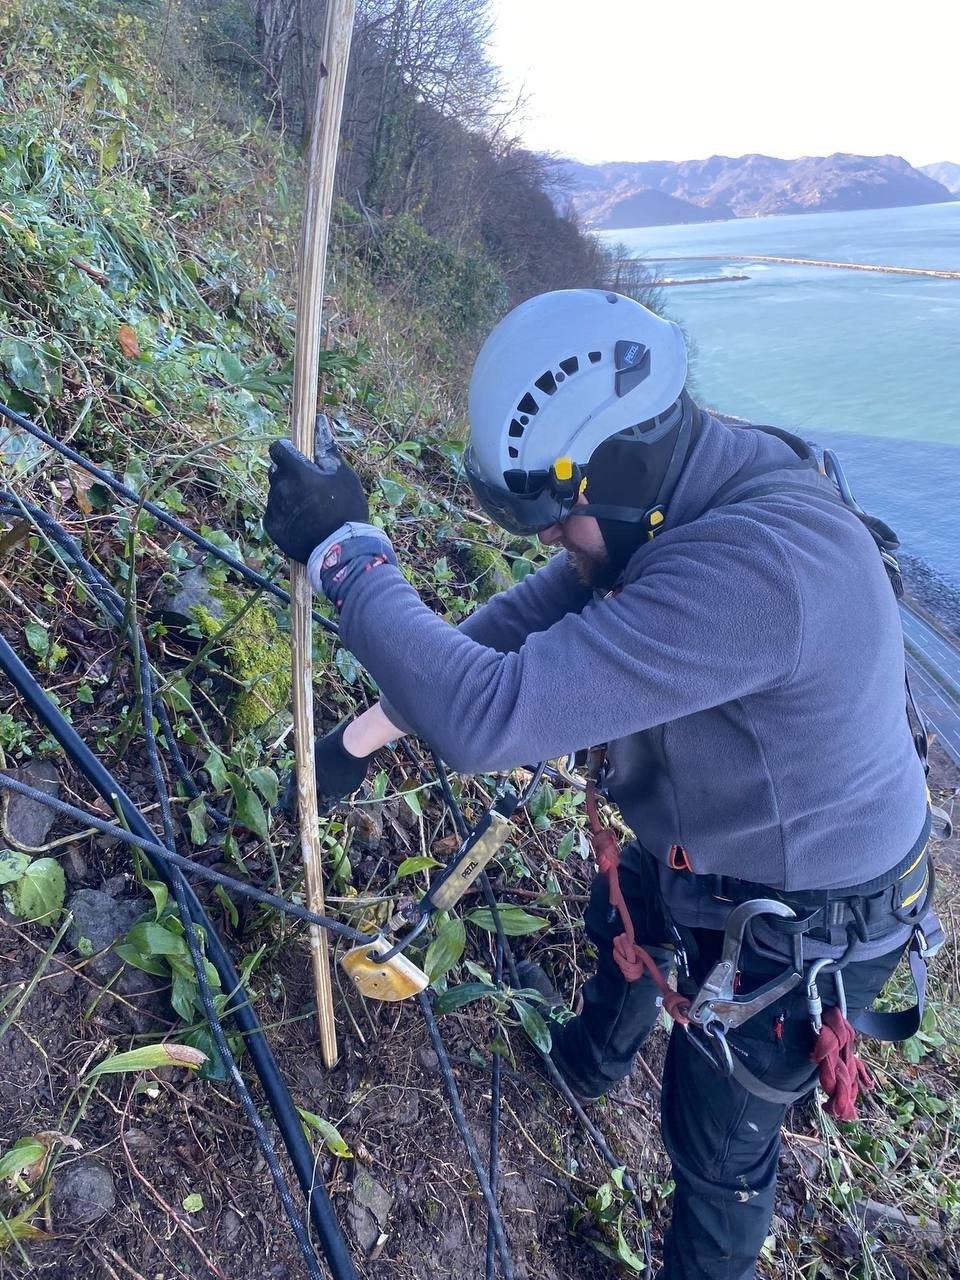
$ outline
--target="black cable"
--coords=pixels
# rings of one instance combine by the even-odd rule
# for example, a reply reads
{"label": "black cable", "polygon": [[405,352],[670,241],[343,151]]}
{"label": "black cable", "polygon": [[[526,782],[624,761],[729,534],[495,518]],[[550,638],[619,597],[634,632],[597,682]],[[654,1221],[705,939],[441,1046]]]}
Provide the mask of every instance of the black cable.
{"label": "black cable", "polygon": [[[59,522],[35,505],[14,494],[0,490],[0,515],[16,517],[25,513],[51,541],[75,563],[95,602],[110,624],[122,629],[125,619],[124,602],[108,579],[85,557],[78,543]],[[151,664],[141,637],[136,643],[141,663],[145,662],[150,673],[151,701],[178,778],[192,799],[200,794],[184,762],[163,700],[156,698],[159,686],[159,676]],[[205,803],[206,809],[218,826],[228,825],[229,817],[210,803]]]}
{"label": "black cable", "polygon": [[[291,596],[272,581],[219,548],[153,502],[143,498],[109,473],[26,418],[0,402],[0,414],[23,429],[29,434],[85,470],[113,491],[135,505],[140,506],[162,523],[178,532],[207,554],[212,555],[240,575],[289,605]],[[336,623],[313,610],[313,621],[332,634],[339,635]]]}
{"label": "black cable", "polygon": [[245,897],[309,924],[315,924],[337,935],[367,945],[374,937],[330,917],[317,914],[288,900],[227,875],[172,851],[156,841],[143,838],[121,827],[1,772],[0,789],[21,795],[109,836],[163,860],[172,866],[222,887],[241,897]]}
{"label": "black cable", "polygon": [[[298,1114],[267,1043],[254,1010],[244,997],[239,1004],[232,1004],[228,1011],[241,1031],[304,1194],[309,1198],[311,1216],[335,1280],[358,1280],[345,1241],[335,1218],[324,1185],[315,1180],[314,1158],[301,1127]],[[133,833],[155,842],[153,833],[134,804],[34,680],[5,638],[0,634],[0,666],[46,730],[51,733],[108,805],[115,806]],[[240,975],[197,898],[176,868],[170,870],[159,857],[154,864],[155,873],[174,891],[188,933],[188,922],[204,928],[207,952],[220,978],[223,992],[243,993]],[[270,1138],[234,1063],[231,1073],[261,1145],[298,1238],[313,1275],[322,1276],[303,1223],[290,1196]],[[212,1008],[211,1029],[216,1040],[217,1009]],[[204,973],[203,960],[198,951],[199,974]],[[228,1064],[232,1055],[224,1039]]]}
{"label": "black cable", "polygon": [[417,997],[445,1085],[453,1117],[466,1149],[487,1206],[489,1223],[493,1231],[505,1280],[513,1280],[513,1269],[502,1224],[492,1189],[463,1109],[453,1072],[441,1038],[427,993],[421,990]]}
{"label": "black cable", "polygon": [[[488,1176],[493,1196],[496,1201],[499,1179],[499,1124],[501,1104],[501,1074],[502,1060],[501,1055],[494,1047],[492,1051],[491,1074],[491,1099],[489,1123],[489,1147]],[[494,1280],[496,1265],[496,1239],[492,1220],[488,1216],[485,1269],[485,1280]],[[495,942],[494,981],[498,988],[502,982],[504,950],[502,934],[497,932]]]}

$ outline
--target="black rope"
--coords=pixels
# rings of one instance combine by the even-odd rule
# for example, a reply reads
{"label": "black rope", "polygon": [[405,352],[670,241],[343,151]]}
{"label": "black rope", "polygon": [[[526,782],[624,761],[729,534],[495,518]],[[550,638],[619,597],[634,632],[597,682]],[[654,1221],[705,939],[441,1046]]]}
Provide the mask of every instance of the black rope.
{"label": "black rope", "polygon": [[[586,1113],[583,1107],[548,1054],[534,1046],[551,1081],[567,1102],[611,1170],[622,1167],[600,1131]],[[482,872],[478,880],[494,923],[498,945],[502,947],[513,987],[521,986],[512,947],[503,931],[495,895],[486,872]],[[623,1185],[640,1220],[643,1246],[648,1270],[652,1273],[652,1242],[644,1207],[634,1180],[624,1170]],[[439,784],[458,829],[467,832],[467,826],[452,790],[445,766],[436,753],[430,753],[438,774]],[[531,798],[545,771],[546,765],[541,763],[521,796],[521,803],[525,805]],[[491,1134],[493,1134],[494,1118],[491,1114]]]}
{"label": "black rope", "polygon": [[[126,619],[119,596],[111,585],[86,559],[75,540],[51,517],[12,494],[2,494],[6,512],[24,511],[77,565],[92,594],[109,621],[125,631],[131,647],[136,653],[143,730],[150,774],[159,800],[166,852],[173,852],[174,830],[169,795],[160,762],[153,723],[155,678],[142,634],[133,617]],[[299,1210],[294,1202],[272,1140],[247,1089],[225,1035],[214,1003],[184,879],[178,866],[166,862],[166,878],[177,903],[196,976],[201,1003],[215,1043],[257,1139],[311,1277],[321,1280],[323,1274]],[[0,649],[12,680],[17,664],[20,690],[78,764],[78,757],[66,748],[70,735],[88,755],[107,785],[109,797],[117,799],[123,796],[118,784],[96,760],[60,714],[50,704],[2,636]],[[320,1213],[323,1234],[345,1279],[356,1275],[328,1203]],[[259,1033],[259,1024],[251,1007],[245,1002],[229,1010],[236,1018],[254,1020],[246,1029],[252,1035]],[[223,984],[229,991],[242,990],[233,965],[223,950],[233,981]],[[268,1049],[261,1057],[272,1069],[274,1094],[277,1083],[285,1091]],[[208,934],[213,929],[198,901],[193,900]],[[127,804],[142,824],[138,810],[127,799]],[[311,1209],[318,1203],[309,1185]],[[149,828],[144,824],[141,834],[150,839]],[[341,1240],[327,1239],[333,1231]],[[290,1147],[290,1135],[283,1133]]]}
{"label": "black rope", "polygon": [[0,789],[21,795],[109,836],[123,842],[190,874],[220,886],[241,897],[245,897],[309,924],[315,924],[337,935],[359,943],[370,943],[372,936],[334,919],[315,913],[288,900],[227,875],[175,852],[155,841],[141,837],[124,828],[0,772]]}
{"label": "black rope", "polygon": [[[78,543],[61,524],[37,506],[12,493],[0,490],[0,515],[14,517],[26,514],[48,538],[75,563],[95,602],[110,624],[119,629],[125,624],[125,610],[123,600],[108,579],[85,557]],[[200,794],[184,762],[162,697],[158,697],[159,676],[149,660],[141,634],[137,640],[128,634],[131,643],[136,645],[141,665],[145,664],[150,674],[151,702],[178,778],[192,800]],[[228,825],[229,817],[210,803],[205,803],[206,809],[218,826]]]}
{"label": "black rope", "polygon": [[445,1085],[452,1114],[465,1146],[483,1195],[488,1211],[488,1220],[492,1228],[504,1275],[507,1280],[513,1280],[513,1270],[501,1220],[492,1188],[464,1112],[450,1062],[438,1030],[435,1018],[427,992],[418,992],[417,997]]}
{"label": "black rope", "polygon": [[[285,603],[290,604],[290,595],[272,581],[251,568],[197,533],[187,525],[151,501],[143,498],[109,473],[26,418],[0,402],[0,416],[7,418],[32,436],[82,468],[113,491],[135,505],[140,506],[159,521],[182,535],[207,554],[214,556],[241,576]],[[314,610],[312,619],[331,634],[338,635],[340,630],[333,621]]]}

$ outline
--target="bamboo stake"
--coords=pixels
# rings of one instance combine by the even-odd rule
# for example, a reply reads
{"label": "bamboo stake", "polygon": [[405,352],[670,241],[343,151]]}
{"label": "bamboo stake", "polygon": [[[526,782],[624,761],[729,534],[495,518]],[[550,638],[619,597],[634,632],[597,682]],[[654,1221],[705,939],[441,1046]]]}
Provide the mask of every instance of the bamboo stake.
{"label": "bamboo stake", "polygon": [[[322,52],[308,159],[295,352],[291,433],[292,443],[306,456],[313,457],[324,274],[342,106],[353,24],[355,0],[328,0]],[[324,914],[324,895],[314,762],[314,738],[311,591],[305,568],[292,562],[290,575],[294,730],[301,848],[304,867],[307,906],[311,911]],[[322,1061],[328,1069],[337,1064],[338,1052],[333,1010],[329,955],[325,933],[317,926],[310,926],[310,947]]]}

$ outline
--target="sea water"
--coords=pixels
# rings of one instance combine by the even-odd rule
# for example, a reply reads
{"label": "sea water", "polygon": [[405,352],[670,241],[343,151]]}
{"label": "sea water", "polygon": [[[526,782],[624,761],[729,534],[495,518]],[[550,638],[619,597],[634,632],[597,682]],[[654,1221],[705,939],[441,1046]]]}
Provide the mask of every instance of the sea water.
{"label": "sea water", "polygon": [[[717,261],[651,262],[658,275],[668,279],[743,274],[747,280],[666,287],[666,313],[681,323],[692,346],[692,390],[700,403],[755,422],[783,426],[838,452],[860,505],[887,520],[900,534],[904,548],[960,589],[960,281],[721,258]],[[625,245],[628,253],[652,258],[702,254],[779,256],[960,271],[960,206],[959,202],[899,209],[783,216],[603,233],[608,243]]]}

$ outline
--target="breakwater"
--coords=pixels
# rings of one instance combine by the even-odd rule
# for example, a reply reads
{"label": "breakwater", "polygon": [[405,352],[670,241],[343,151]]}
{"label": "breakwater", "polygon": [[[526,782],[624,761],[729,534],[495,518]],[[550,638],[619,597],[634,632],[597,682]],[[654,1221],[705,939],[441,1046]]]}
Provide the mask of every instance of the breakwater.
{"label": "breakwater", "polygon": [[741,273],[712,276],[705,276],[681,278],[671,278],[657,279],[654,283],[657,288],[715,283],[721,283],[747,280],[751,277]]}
{"label": "breakwater", "polygon": [[863,263],[842,262],[783,256],[730,254],[697,254],[693,255],[676,255],[657,257],[643,256],[644,262],[665,262],[700,261],[725,262],[731,261],[744,262],[762,262],[870,272],[960,280],[960,271],[955,271],[927,268],[919,268]]}

